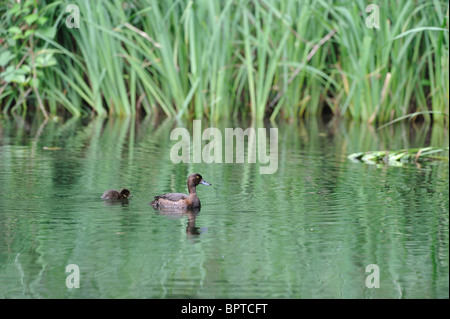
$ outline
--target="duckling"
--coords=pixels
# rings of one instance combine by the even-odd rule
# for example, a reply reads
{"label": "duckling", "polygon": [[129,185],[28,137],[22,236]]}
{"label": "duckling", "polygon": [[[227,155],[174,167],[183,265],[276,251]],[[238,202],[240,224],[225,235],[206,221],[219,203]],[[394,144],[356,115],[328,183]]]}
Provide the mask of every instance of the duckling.
{"label": "duckling", "polygon": [[120,191],[120,192],[116,190],[112,189],[113,190],[108,190],[104,192],[101,198],[104,199],[118,199],[116,200],[126,199],[130,197],[132,197],[132,195],[130,195],[130,191],[127,189],[125,188]]}

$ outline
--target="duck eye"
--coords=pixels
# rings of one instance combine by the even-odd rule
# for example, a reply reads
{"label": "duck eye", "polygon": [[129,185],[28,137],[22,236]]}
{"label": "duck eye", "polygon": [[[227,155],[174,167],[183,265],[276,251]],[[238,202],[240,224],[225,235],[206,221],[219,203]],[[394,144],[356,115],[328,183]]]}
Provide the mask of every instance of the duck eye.
{"label": "duck eye", "polygon": [[197,180],[199,177],[200,176],[197,176]]}

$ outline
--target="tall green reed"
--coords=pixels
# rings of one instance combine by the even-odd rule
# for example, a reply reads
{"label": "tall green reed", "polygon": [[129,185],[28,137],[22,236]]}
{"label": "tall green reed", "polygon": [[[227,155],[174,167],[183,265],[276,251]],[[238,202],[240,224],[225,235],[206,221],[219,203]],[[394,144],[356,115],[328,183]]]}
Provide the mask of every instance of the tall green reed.
{"label": "tall green reed", "polygon": [[[75,116],[83,114],[130,116],[142,113],[164,113],[167,117],[217,119],[235,117],[283,119],[320,115],[325,112],[370,123],[383,123],[419,111],[425,119],[448,123],[448,106],[449,79],[448,64],[448,3],[440,0],[426,1],[373,1],[379,8],[380,28],[371,28],[366,25],[366,1],[288,0],[284,1],[254,0],[194,1],[190,0],[162,1],[153,0],[113,1],[64,0],[56,2],[42,13],[55,35],[39,34],[35,37],[55,58],[57,63],[44,69],[39,93],[50,114],[58,114],[65,109]],[[4,74],[10,63],[1,64],[0,108],[7,113],[13,105],[23,105],[24,109],[35,101],[35,94],[26,95],[26,87],[6,81]],[[80,29],[70,29],[65,26],[65,7],[72,2],[80,8]],[[4,17],[1,21],[0,37],[7,38],[9,27],[21,22]],[[1,11],[8,12],[18,1],[9,0]],[[10,43],[0,46],[0,56],[13,47]],[[45,1],[38,1],[37,9],[49,6]]]}

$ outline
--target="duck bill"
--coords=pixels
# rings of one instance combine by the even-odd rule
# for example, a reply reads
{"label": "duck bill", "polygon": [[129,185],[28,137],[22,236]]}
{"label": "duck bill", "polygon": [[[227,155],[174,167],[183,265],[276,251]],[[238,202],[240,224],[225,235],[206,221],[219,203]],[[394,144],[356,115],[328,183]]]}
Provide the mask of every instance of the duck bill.
{"label": "duck bill", "polygon": [[209,186],[211,186],[213,185],[209,183],[202,179],[200,182],[201,184]]}

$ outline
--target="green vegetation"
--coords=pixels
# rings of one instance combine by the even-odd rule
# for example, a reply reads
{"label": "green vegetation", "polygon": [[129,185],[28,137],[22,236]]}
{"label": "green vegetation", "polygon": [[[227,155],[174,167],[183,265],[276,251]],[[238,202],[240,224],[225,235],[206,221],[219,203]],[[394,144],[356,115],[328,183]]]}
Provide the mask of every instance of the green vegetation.
{"label": "green vegetation", "polygon": [[354,161],[361,161],[370,164],[386,164],[396,166],[401,166],[405,164],[422,162],[440,160],[448,161],[448,157],[437,156],[436,153],[444,153],[449,151],[448,147],[444,148],[432,147],[427,147],[423,148],[407,149],[395,151],[375,151],[355,153],[348,156],[348,158]]}
{"label": "green vegetation", "polygon": [[[1,0],[0,16],[0,110],[4,113],[26,113],[30,108],[39,110],[44,116],[70,113],[75,116],[86,114],[127,116],[144,113],[148,114],[163,113],[169,117],[214,119],[236,117],[246,117],[280,119],[319,115],[325,112],[370,123],[384,123],[417,111],[426,120],[448,123],[449,103],[449,45],[448,22],[449,6],[447,1],[433,0],[374,1],[380,8],[380,29],[368,28],[365,21],[371,13],[366,11],[367,1],[326,0],[227,0],[219,1],[199,0],[155,1],[82,0],[72,1]],[[66,6],[71,3],[78,5],[80,14],[79,28],[68,28]]]}

